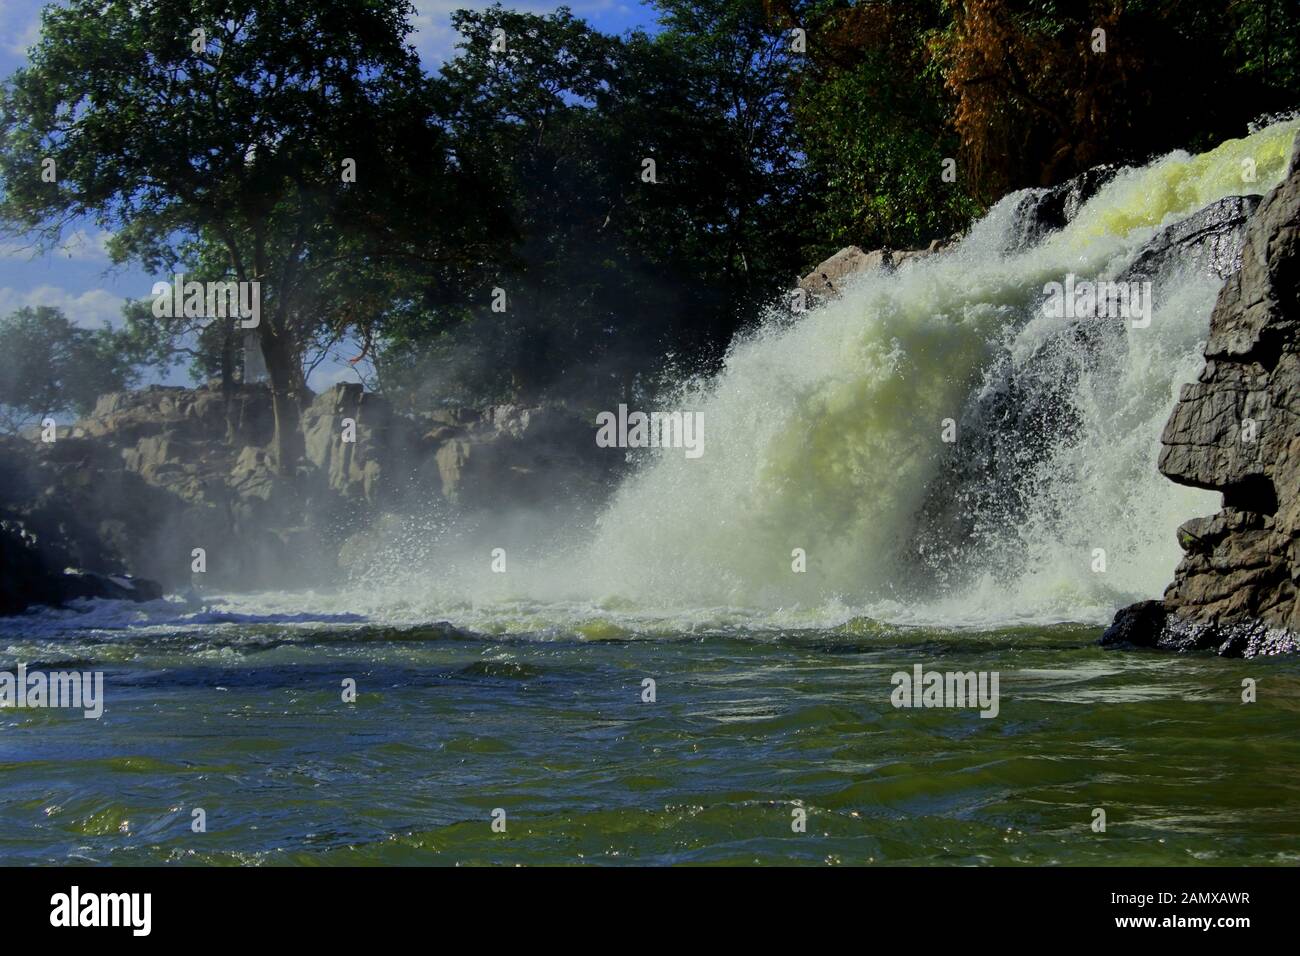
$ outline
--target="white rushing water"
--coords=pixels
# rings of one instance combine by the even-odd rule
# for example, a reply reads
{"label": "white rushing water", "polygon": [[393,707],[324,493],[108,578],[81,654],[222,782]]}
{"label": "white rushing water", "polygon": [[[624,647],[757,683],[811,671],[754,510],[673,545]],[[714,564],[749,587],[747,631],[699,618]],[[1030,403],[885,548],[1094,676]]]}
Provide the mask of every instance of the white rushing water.
{"label": "white rushing water", "polygon": [[[684,400],[704,412],[708,450],[698,461],[670,452],[621,488],[582,571],[596,593],[625,595],[639,604],[817,606],[838,602],[900,616],[942,621],[1099,619],[1127,600],[1160,594],[1179,558],[1174,531],[1186,518],[1218,510],[1218,495],[1176,486],[1156,472],[1159,436],[1182,384],[1196,376],[1219,280],[1196,274],[1158,277],[1150,327],[1111,323],[1122,331],[1089,348],[1059,351],[1045,367],[1063,378],[1036,384],[1052,389],[1074,371],[1070,391],[1052,400],[1068,406],[1079,425],[1032,473],[1024,510],[988,532],[982,548],[956,543],[941,560],[972,565],[958,570],[965,585],[917,605],[914,570],[903,558],[940,477],[942,420],[958,420],[993,368],[1019,370],[1066,324],[1042,312],[1043,286],[1071,274],[1092,278],[1115,277],[1159,230],[1228,195],[1267,192],[1283,174],[1298,123],[1289,120],[1196,157],[1177,152],[1140,169],[1126,170],[1099,192],[1066,228],[1026,251],[1005,253],[1019,195],[1004,198],[952,253],[858,280],[845,294],[789,326],[773,324],[733,350],[723,374]],[[807,551],[807,573],[791,572],[793,548]],[[996,436],[996,444],[1013,445],[1029,437],[1013,432]],[[1105,549],[1106,571],[1096,571],[1096,549]]]}
{"label": "white rushing water", "polygon": [[[1119,332],[1087,346],[1069,347],[1063,321],[1043,315],[1044,286],[1070,274],[1090,278],[1116,277],[1160,230],[1225,196],[1267,192],[1283,175],[1299,123],[1291,119],[1196,157],[1178,151],[1139,169],[1125,170],[1088,202],[1066,228],[1025,250],[1006,252],[1022,193],[1003,199],[955,249],[891,273],[862,276],[842,296],[792,320],[776,316],[732,349],[719,376],[685,386],[674,407],[703,412],[705,452],[699,459],[666,449],[625,482],[590,538],[566,542],[521,530],[519,538],[459,548],[426,541],[417,556],[399,547],[394,567],[381,568],[361,585],[338,594],[249,596],[233,600],[226,610],[275,623],[307,607],[327,624],[332,613],[397,623],[442,619],[486,631],[577,631],[588,636],[719,626],[821,626],[859,618],[950,627],[1105,620],[1123,602],[1160,595],[1179,557],[1174,531],[1186,518],[1218,510],[1218,495],[1176,486],[1156,472],[1159,437],[1182,383],[1195,379],[1219,280],[1196,274],[1158,276],[1150,327],[1113,323]],[[1074,427],[1014,478],[1018,507],[966,515],[969,530],[928,556],[917,554],[918,533],[936,508],[962,515],[964,488],[944,486],[944,419],[962,421],[973,401],[1018,377],[1022,397],[1047,388],[1047,406],[1068,411]],[[123,624],[214,623],[211,611],[170,605],[100,612]],[[1013,431],[981,436],[958,431],[958,442],[977,440],[1014,459],[1029,436]],[[499,544],[510,555],[508,574],[492,574],[487,546]],[[792,570],[794,548],[806,552],[806,573]],[[60,611],[48,623],[74,626],[77,617]],[[1096,571],[1097,548],[1105,551],[1106,570]]]}

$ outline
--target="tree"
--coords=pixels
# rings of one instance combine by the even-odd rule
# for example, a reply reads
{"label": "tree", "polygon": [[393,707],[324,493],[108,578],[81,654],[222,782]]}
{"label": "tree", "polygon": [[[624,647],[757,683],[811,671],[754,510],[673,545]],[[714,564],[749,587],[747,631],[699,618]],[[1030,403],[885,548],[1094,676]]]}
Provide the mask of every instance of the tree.
{"label": "tree", "polygon": [[[650,387],[670,369],[690,373],[715,369],[739,324],[791,284],[803,263],[810,211],[802,195],[799,149],[782,93],[787,60],[783,39],[770,31],[755,0],[706,1],[696,9],[683,4],[665,5],[665,29],[653,38],[637,31],[621,38],[601,34],[564,8],[543,16],[503,10],[459,11],[452,18],[462,37],[459,53],[439,75],[441,109],[457,157],[488,176],[511,224],[482,270],[463,275],[465,294],[449,307],[409,309],[389,323],[384,341],[385,387],[437,388],[461,401],[480,396],[534,399],[543,394],[604,402]],[[506,312],[491,311],[493,288],[506,292]],[[493,50],[493,30],[502,30],[504,49]]]}
{"label": "tree", "polygon": [[1300,7],[1271,0],[1226,3],[1221,0],[1130,0],[1124,4],[1100,0],[949,0],[950,21],[932,45],[955,103],[954,121],[976,192],[987,201],[1013,188],[1053,185],[1101,162],[1138,162],[1175,148],[1198,150],[1244,132],[1245,123],[1269,111],[1294,107],[1300,88],[1297,40],[1300,36]]}
{"label": "tree", "polygon": [[[115,234],[109,248],[117,261],[133,260],[167,273],[187,259],[209,267],[218,253],[227,274],[242,283],[260,283],[261,321],[256,330],[270,378],[275,414],[275,457],[282,474],[293,470],[303,451],[298,409],[305,398],[302,351],[322,330],[369,329],[375,304],[396,295],[386,284],[419,270],[435,271],[475,253],[475,239],[454,226],[475,221],[460,212],[477,191],[448,153],[446,138],[431,117],[428,88],[407,38],[413,8],[403,0],[370,0],[329,6],[304,0],[166,0],[145,4],[116,0],[74,0],[65,8],[47,7],[29,66],[16,72],[0,100],[0,176],[5,192],[0,219],[54,242],[64,222],[89,214]],[[452,228],[431,230],[430,223],[445,218]],[[55,182],[41,176],[44,169],[55,170]]]}
{"label": "tree", "polygon": [[87,329],[76,326],[61,310],[45,307],[22,307],[0,321],[0,352],[6,359],[0,374],[0,421],[11,433],[34,419],[71,412],[84,414],[90,411],[101,394],[126,388],[139,380],[135,362],[145,357],[124,333],[108,329]]}
{"label": "tree", "polygon": [[957,156],[960,142],[951,122],[952,105],[929,51],[932,38],[948,21],[942,0],[881,0],[869,3],[849,3],[844,0],[768,0],[770,16],[785,32],[800,29],[805,37],[806,52],[799,57],[788,88],[797,130],[805,149],[817,207],[817,233],[823,254],[848,244],[897,248],[916,247],[965,227],[977,210],[966,176],[953,183],[943,179],[944,162]]}

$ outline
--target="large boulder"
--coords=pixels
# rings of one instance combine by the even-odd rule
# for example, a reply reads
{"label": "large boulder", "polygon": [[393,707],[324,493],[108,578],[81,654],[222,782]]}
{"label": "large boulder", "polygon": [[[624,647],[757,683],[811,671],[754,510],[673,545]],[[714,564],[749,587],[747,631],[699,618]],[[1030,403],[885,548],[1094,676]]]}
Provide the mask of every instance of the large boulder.
{"label": "large boulder", "polygon": [[886,271],[892,267],[892,256],[889,250],[884,249],[867,252],[855,245],[843,248],[821,263],[799,282],[799,287],[816,296],[830,297],[839,295],[849,280],[864,273]]}
{"label": "large boulder", "polygon": [[1178,531],[1184,556],[1163,599],[1161,619],[1144,618],[1150,633],[1135,643],[1179,649],[1211,648],[1224,655],[1253,655],[1295,650],[1300,643],[1300,445],[1300,217],[1300,152],[1298,148],[1288,177],[1262,201],[1250,223],[1241,252],[1241,268],[1229,277],[1216,301],[1205,351],[1206,364],[1197,382],[1184,387],[1162,436],[1159,469],[1174,482],[1222,492],[1223,508],[1217,515],[1188,521]]}
{"label": "large boulder", "polygon": [[1050,234],[1061,229],[1074,219],[1087,201],[1097,194],[1119,171],[1119,167],[1112,165],[1098,165],[1055,187],[1027,191],[1014,211],[1014,227],[1011,233],[1011,250],[1032,246]]}
{"label": "large boulder", "polygon": [[1224,279],[1241,269],[1246,227],[1261,201],[1261,197],[1249,195],[1226,197],[1203,208],[1195,214],[1164,229],[1141,249],[1131,264],[1118,279],[1122,281],[1149,279],[1174,273],[1169,267],[1175,263],[1188,272],[1215,276]]}
{"label": "large boulder", "polygon": [[934,241],[926,248],[907,250],[880,249],[868,252],[855,245],[844,247],[824,261],[799,281],[798,286],[816,299],[834,298],[841,294],[847,284],[860,275],[876,272],[890,272],[948,248],[959,240],[959,234]]}

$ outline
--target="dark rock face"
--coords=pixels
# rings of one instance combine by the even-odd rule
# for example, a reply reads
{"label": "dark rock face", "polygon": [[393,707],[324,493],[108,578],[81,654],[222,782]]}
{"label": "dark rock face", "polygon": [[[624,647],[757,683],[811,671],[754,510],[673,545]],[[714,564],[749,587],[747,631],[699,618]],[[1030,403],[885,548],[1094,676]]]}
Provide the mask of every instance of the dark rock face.
{"label": "dark rock face", "polygon": [[1099,642],[1104,646],[1117,647],[1153,647],[1161,635],[1166,614],[1162,601],[1151,600],[1137,603],[1121,609],[1108,629],[1103,634]]}
{"label": "dark rock face", "polygon": [[[1161,605],[1165,618],[1157,623],[1147,611],[1140,618],[1149,633],[1128,643],[1185,650],[1211,648],[1222,654],[1251,656],[1297,650],[1300,628],[1300,434],[1300,280],[1300,152],[1287,179],[1261,202],[1247,230],[1239,270],[1228,278],[1215,305],[1205,352],[1206,364],[1198,382],[1185,386],[1163,433],[1159,470],[1177,483],[1223,492],[1223,508],[1217,515],[1187,521],[1178,531],[1184,556]],[[1137,613],[1131,608],[1123,610],[1108,634]]]}
{"label": "dark rock face", "polygon": [[1151,279],[1166,272],[1171,263],[1178,263],[1198,273],[1226,278],[1241,269],[1245,227],[1262,200],[1257,196],[1231,196],[1211,204],[1190,217],[1165,229],[1140,251],[1129,268],[1119,277],[1121,281]]}
{"label": "dark rock face", "polygon": [[34,540],[17,521],[0,521],[0,615],[16,614],[35,604],[52,604],[58,601],[57,586],[35,546]]}
{"label": "dark rock face", "polygon": [[1015,213],[1016,226],[1012,244],[1013,249],[1026,248],[1035,244],[1051,233],[1059,230],[1072,221],[1084,204],[1118,174],[1119,167],[1112,165],[1100,165],[1090,169],[1070,180],[1052,188],[1031,193],[1022,200]]}
{"label": "dark rock face", "polygon": [[125,576],[102,575],[76,569],[60,571],[50,569],[38,550],[35,537],[16,520],[2,520],[0,524],[0,615],[17,614],[35,605],[60,605],[79,598],[99,598],[140,602],[161,599],[163,592],[161,586],[153,581]]}

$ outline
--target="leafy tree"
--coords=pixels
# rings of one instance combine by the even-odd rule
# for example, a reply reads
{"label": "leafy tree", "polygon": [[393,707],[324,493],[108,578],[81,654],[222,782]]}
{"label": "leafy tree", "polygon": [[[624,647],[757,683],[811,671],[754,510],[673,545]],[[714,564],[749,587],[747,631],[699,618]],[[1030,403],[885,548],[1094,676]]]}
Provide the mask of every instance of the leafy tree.
{"label": "leafy tree", "polygon": [[951,122],[952,105],[929,50],[933,37],[948,22],[942,0],[891,0],[869,3],[849,3],[844,0],[774,0],[768,5],[774,22],[786,30],[803,29],[807,48],[789,87],[797,126],[816,185],[818,233],[823,254],[846,244],[899,248],[919,246],[963,228],[978,210],[964,181],[946,182],[942,176],[945,160],[957,157],[960,143]]}
{"label": "leafy tree", "polygon": [[100,395],[134,385],[139,379],[136,363],[147,358],[139,343],[125,333],[105,328],[87,329],[75,325],[61,310],[42,306],[21,308],[0,320],[0,352],[6,359],[0,374],[0,421],[10,432],[38,418],[72,412],[83,415],[91,410]]}
{"label": "leafy tree", "polygon": [[[563,8],[545,17],[495,8],[452,16],[462,36],[459,53],[440,73],[446,123],[457,157],[490,174],[511,225],[490,267],[464,277],[466,294],[448,309],[409,309],[388,324],[382,360],[385,387],[437,388],[461,398],[484,392],[502,398],[560,394],[604,401],[650,387],[664,370],[699,371],[715,367],[740,322],[792,281],[803,263],[810,211],[801,194],[801,161],[782,92],[787,61],[783,40],[769,29],[760,4],[749,0],[710,1],[697,8],[685,3],[663,4],[665,30],[653,38],[637,31],[619,39],[596,31]],[[493,288],[506,290],[507,311],[497,314],[490,309]],[[505,50],[492,50],[493,29],[504,30]]]}
{"label": "leafy tree", "polygon": [[1199,149],[1243,132],[1246,122],[1266,112],[1295,107],[1300,93],[1297,46],[1300,35],[1300,7],[1273,1],[1242,3],[1219,0],[1132,0],[1123,4],[1102,0],[947,0],[951,20],[934,43],[947,85],[956,99],[953,118],[978,195],[988,200],[1018,186],[1054,184],[1100,162],[1134,162],[1176,148]]}
{"label": "leafy tree", "polygon": [[[74,0],[65,8],[47,7],[29,66],[14,74],[0,102],[0,173],[5,193],[0,218],[21,229],[39,229],[51,242],[68,219],[90,214],[115,235],[109,249],[118,261],[135,260],[157,272],[169,272],[200,244],[199,267],[208,266],[218,253],[229,276],[261,284],[260,344],[268,369],[275,410],[275,455],[281,471],[291,471],[302,454],[298,407],[305,397],[302,362],[305,345],[324,329],[369,328],[375,303],[391,299],[393,282],[474,256],[475,239],[454,229],[429,229],[430,222],[475,223],[458,210],[480,192],[451,158],[443,131],[431,119],[429,91],[407,38],[412,7],[398,0],[370,0],[328,6],[306,0],[162,0],[144,5],[124,0]],[[42,160],[53,159],[57,182],[42,180]],[[344,182],[344,160],[355,160],[356,182]]]}

